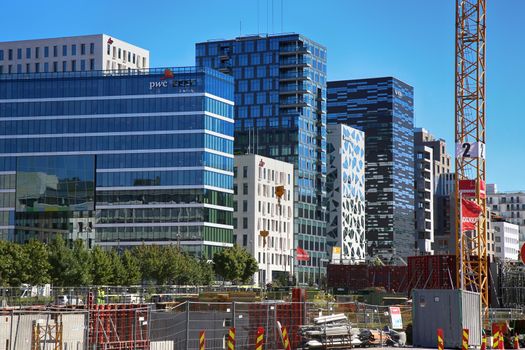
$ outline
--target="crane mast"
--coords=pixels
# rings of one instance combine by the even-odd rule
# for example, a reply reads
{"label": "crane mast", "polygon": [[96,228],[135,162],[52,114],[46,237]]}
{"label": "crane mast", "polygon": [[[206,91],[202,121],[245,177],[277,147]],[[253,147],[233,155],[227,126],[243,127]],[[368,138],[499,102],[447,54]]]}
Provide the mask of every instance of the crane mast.
{"label": "crane mast", "polygon": [[[455,134],[456,148],[455,167],[456,171],[455,186],[455,201],[456,207],[455,214],[457,281],[457,288],[481,293],[482,310],[485,315],[488,310],[488,269],[487,246],[487,214],[485,190],[486,171],[485,156],[485,88],[486,76],[485,71],[486,35],[486,0],[456,0],[456,51],[455,74]],[[474,230],[465,231],[462,222],[462,200],[472,201],[478,205],[481,211]],[[466,190],[470,185],[470,191]]]}

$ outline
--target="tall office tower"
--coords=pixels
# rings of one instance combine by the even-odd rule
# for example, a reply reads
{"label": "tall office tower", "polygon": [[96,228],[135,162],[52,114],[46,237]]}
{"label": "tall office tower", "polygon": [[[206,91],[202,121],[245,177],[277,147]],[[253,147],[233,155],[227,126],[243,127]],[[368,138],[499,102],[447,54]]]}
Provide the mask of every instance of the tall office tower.
{"label": "tall office tower", "polygon": [[455,194],[454,190],[455,186],[455,173],[444,173],[446,174],[441,174],[438,187],[438,191],[435,195],[434,199],[435,203],[435,210],[434,215],[435,221],[434,232],[435,232],[433,249],[435,255],[444,254],[452,254],[451,252],[455,251],[455,235],[453,229],[454,224],[453,215],[454,198]]}
{"label": "tall office tower", "polygon": [[355,264],[365,261],[366,253],[365,208],[365,136],[363,132],[343,124],[328,124],[327,129],[327,156],[328,160],[327,179],[328,212],[327,243],[330,252],[333,247],[340,248],[340,256],[335,258],[332,254],[332,262],[350,263]]}
{"label": "tall office tower", "polygon": [[507,221],[514,224],[519,225],[519,229],[520,233],[519,238],[521,245],[525,240],[525,192],[521,191],[514,191],[502,192],[497,190],[497,186],[494,184],[488,184],[487,189],[487,205],[492,212],[502,217]]}
{"label": "tall office tower", "polygon": [[365,150],[366,222],[367,242],[368,250],[371,255],[378,255],[388,258],[395,254],[402,257],[412,255],[414,251],[414,172],[413,87],[391,77],[328,82],[328,123],[344,123],[365,132]]}
{"label": "tall office tower", "polygon": [[292,164],[253,154],[236,155],[234,159],[234,243],[247,249],[258,262],[259,270],[254,277],[254,283],[262,287],[276,279],[286,280],[293,275],[293,246],[294,242],[293,233],[293,168]]}
{"label": "tall office tower", "polygon": [[121,247],[142,244],[177,244],[194,254],[209,257],[219,248],[232,245],[233,147],[233,78],[216,71],[202,68],[153,69],[136,73],[124,71],[119,74],[108,75],[103,72],[70,72],[0,75],[0,207],[3,215],[0,230],[2,237],[22,243],[34,238],[48,241],[58,234],[68,239],[83,239],[89,242],[109,247]]}
{"label": "tall office tower", "polygon": [[0,42],[0,73],[37,73],[106,70],[133,70],[149,68],[149,51],[133,45],[105,34],[92,35],[4,42]]}
{"label": "tall office tower", "polygon": [[326,224],[325,220],[326,204],[326,48],[299,34],[280,35],[240,37],[232,40],[210,41],[196,44],[196,65],[210,67],[234,76],[235,80],[235,150],[237,154],[254,153],[294,164],[295,184],[295,210],[294,225],[295,245],[306,250],[309,256],[308,261],[298,261],[297,272],[299,284],[317,280],[319,275],[325,271],[323,264],[326,260],[325,243]]}
{"label": "tall office tower", "polygon": [[416,128],[414,134],[415,162],[414,170],[416,182],[415,186],[416,236],[417,243],[416,248],[419,254],[433,254],[434,250],[435,240],[437,236],[442,236],[451,230],[446,228],[450,219],[446,212],[450,212],[450,204],[449,197],[453,190],[449,185],[454,183],[448,180],[451,178],[450,169],[451,167],[450,156],[446,151],[446,142],[442,139],[437,139],[425,129],[421,128]]}

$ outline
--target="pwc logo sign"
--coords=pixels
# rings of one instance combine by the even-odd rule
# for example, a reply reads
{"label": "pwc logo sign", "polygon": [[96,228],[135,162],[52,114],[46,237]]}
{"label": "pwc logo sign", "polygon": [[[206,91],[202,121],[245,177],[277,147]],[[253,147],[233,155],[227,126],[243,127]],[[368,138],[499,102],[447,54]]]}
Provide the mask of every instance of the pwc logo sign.
{"label": "pwc logo sign", "polygon": [[160,81],[157,81],[149,82],[149,89],[152,90],[158,88],[164,88],[168,87],[168,79],[172,79],[174,78],[174,74],[173,73],[170,69],[166,69],[164,72],[164,76],[160,78]]}

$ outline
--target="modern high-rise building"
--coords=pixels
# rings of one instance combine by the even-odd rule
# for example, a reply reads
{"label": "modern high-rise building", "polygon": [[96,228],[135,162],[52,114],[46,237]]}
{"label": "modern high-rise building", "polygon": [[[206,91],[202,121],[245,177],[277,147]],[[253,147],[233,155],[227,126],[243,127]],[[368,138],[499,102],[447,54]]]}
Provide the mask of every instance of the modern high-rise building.
{"label": "modern high-rise building", "polygon": [[446,229],[450,219],[450,195],[453,191],[453,177],[450,173],[451,165],[451,158],[446,149],[446,142],[442,139],[437,139],[424,128],[416,128],[414,134],[414,166],[415,183],[416,247],[418,254],[433,254],[436,236],[440,238],[450,232],[450,228]]}
{"label": "modern high-rise building", "polygon": [[326,48],[299,34],[239,37],[231,40],[209,41],[196,44],[196,65],[210,67],[235,77],[235,154],[254,153],[294,164],[295,187],[294,210],[294,223],[295,245],[308,251],[309,261],[299,261],[296,269],[299,283],[306,283],[316,280],[319,272],[324,273],[325,269],[322,265],[326,258],[325,246],[326,222],[326,86]]}
{"label": "modern high-rise building", "polygon": [[259,266],[259,271],[254,277],[254,283],[263,286],[278,278],[287,279],[293,275],[294,240],[293,235],[293,168],[292,164],[253,154],[236,155],[234,161],[234,216],[233,220],[234,230],[234,243],[247,249],[257,261]]}
{"label": "modern high-rise building", "polygon": [[501,192],[497,190],[497,186],[494,184],[488,184],[487,189],[487,205],[491,210],[494,213],[500,216],[505,220],[519,226],[520,236],[520,245],[525,241],[525,192],[521,191],[517,191]]}
{"label": "modern high-rise building", "polygon": [[177,244],[195,254],[209,257],[218,249],[232,245],[233,179],[233,78],[211,69],[190,67],[186,68],[156,69],[108,75],[103,71],[0,75],[0,185],[0,236],[17,242],[25,242],[33,238],[48,241],[58,234],[68,239],[83,238],[94,244],[110,247],[150,244]]}
{"label": "modern high-rise building", "polygon": [[366,226],[368,251],[372,255],[390,256],[394,254],[402,257],[412,255],[414,251],[414,169],[413,88],[397,79],[390,77],[339,81],[328,82],[328,123],[344,123],[365,132],[365,141],[366,215]]}
{"label": "modern high-rise building", "polygon": [[133,45],[105,34],[91,35],[4,42],[0,42],[0,74],[29,73],[67,72],[102,70],[133,70],[149,68],[149,51]]}
{"label": "modern high-rise building", "polygon": [[355,264],[365,261],[366,253],[365,208],[365,133],[343,124],[328,124],[327,129],[327,156],[328,160],[327,179],[327,186],[328,206],[327,245],[330,252],[334,246],[340,248],[340,256],[336,258],[332,257],[332,261]]}

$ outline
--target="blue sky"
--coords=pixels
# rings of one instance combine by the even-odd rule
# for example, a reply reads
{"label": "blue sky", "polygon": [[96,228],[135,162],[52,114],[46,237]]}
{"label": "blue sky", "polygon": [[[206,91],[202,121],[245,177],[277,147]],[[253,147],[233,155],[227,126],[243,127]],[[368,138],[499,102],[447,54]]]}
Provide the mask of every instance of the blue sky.
{"label": "blue sky", "polygon": [[[214,38],[230,38],[243,34],[294,32],[301,33],[328,47],[328,75],[331,80],[393,75],[415,87],[415,125],[426,129],[448,142],[449,151],[453,153],[454,101],[454,26],[455,0],[261,0],[121,1],[111,0],[53,1],[4,1],[0,13],[0,41],[87,34],[106,33],[150,50],[152,66],[171,66],[194,65],[194,43]],[[487,57],[487,160],[488,182],[496,182],[500,190],[525,190],[521,174],[525,173],[525,153],[523,107],[525,100],[525,72],[523,68],[525,52],[523,18],[525,14],[525,0],[488,0]]]}

